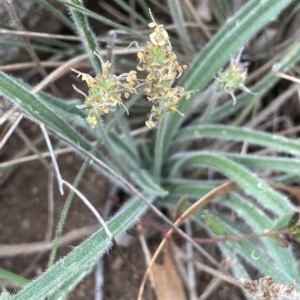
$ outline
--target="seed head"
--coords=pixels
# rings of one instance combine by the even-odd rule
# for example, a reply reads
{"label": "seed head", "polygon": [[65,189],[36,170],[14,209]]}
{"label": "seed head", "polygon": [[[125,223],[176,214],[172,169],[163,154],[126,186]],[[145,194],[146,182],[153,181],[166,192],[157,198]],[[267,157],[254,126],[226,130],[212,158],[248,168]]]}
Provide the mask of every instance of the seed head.
{"label": "seed head", "polygon": [[221,70],[218,74],[218,77],[216,78],[218,82],[217,88],[219,91],[223,90],[231,95],[233,99],[233,104],[237,103],[236,102],[236,99],[234,93],[237,89],[240,89],[246,92],[253,94],[245,85],[245,81],[247,76],[247,70],[244,66],[244,65],[240,63],[240,59],[243,49],[243,47],[239,52],[236,58],[237,59],[231,59],[230,65],[225,71],[221,72]]}
{"label": "seed head", "polygon": [[[93,129],[101,120],[101,116],[115,110],[117,105],[118,104],[127,110],[123,103],[122,97],[128,99],[131,93],[136,93],[135,86],[137,79],[135,70],[118,76],[110,73],[111,63],[108,61],[103,63],[100,56],[95,53],[101,61],[102,68],[102,72],[94,78],[89,75],[73,69],[72,70],[78,74],[77,77],[81,76],[82,80],[86,81],[88,88],[88,95],[86,95],[74,86],[73,86],[75,90],[81,93],[85,96],[85,103],[77,107],[89,110],[89,114],[86,120]],[[127,82],[122,83],[123,81]]]}
{"label": "seed head", "polygon": [[253,294],[253,300],[264,300],[279,299],[294,300],[299,299],[300,295],[296,291],[294,283],[290,285],[283,283],[276,283],[272,277],[268,276],[253,281],[249,280],[244,280],[243,285],[244,289]]}
{"label": "seed head", "polygon": [[150,118],[146,123],[146,127],[153,128],[157,125],[151,118],[159,119],[165,112],[177,112],[182,115],[178,110],[178,105],[179,99],[186,95],[186,99],[190,97],[190,92],[186,92],[183,87],[177,86],[173,86],[175,80],[181,76],[183,72],[187,69],[187,65],[179,65],[176,54],[173,53],[168,34],[163,25],[158,25],[153,19],[153,22],[147,25],[154,30],[149,36],[150,41],[147,42],[146,46],[140,48],[140,50],[137,54],[139,62],[137,69],[140,71],[145,71],[149,74],[146,76],[145,83],[144,92],[152,106]]}

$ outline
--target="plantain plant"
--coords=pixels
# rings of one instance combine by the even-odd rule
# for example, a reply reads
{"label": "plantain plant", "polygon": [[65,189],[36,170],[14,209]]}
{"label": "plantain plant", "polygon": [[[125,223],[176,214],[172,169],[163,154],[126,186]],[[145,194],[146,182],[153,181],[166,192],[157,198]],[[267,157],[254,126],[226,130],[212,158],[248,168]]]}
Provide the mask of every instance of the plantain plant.
{"label": "plantain plant", "polygon": [[[140,29],[150,27],[150,34],[143,34],[131,28],[113,21],[85,8],[81,0],[60,0],[68,7],[76,30],[93,70],[89,73],[73,70],[87,85],[87,92],[74,87],[85,99],[80,105],[74,99],[66,101],[45,92],[33,92],[31,86],[8,74],[0,72],[0,94],[9,100],[39,124],[44,124],[49,132],[74,149],[86,161],[78,178],[79,182],[89,161],[93,161],[96,170],[106,176],[116,185],[132,196],[106,224],[107,230],[102,227],[64,257],[55,262],[55,252],[47,270],[15,294],[2,293],[1,299],[56,299],[68,293],[90,272],[99,258],[109,251],[116,238],[132,228],[149,207],[159,214],[159,207],[165,207],[173,211],[180,198],[188,196],[187,208],[210,191],[228,181],[236,182],[236,188],[214,199],[210,205],[195,211],[191,216],[195,225],[204,229],[214,240],[223,239],[218,244],[221,254],[232,260],[231,268],[233,276],[240,280],[252,279],[247,264],[259,271],[262,276],[272,276],[275,281],[283,284],[300,283],[299,269],[291,247],[278,243],[283,240],[282,233],[297,232],[297,219],[292,228],[290,222],[296,212],[296,207],[290,199],[277,190],[278,184],[291,184],[297,181],[300,173],[299,163],[300,143],[296,140],[248,127],[249,113],[257,107],[278,81],[271,71],[273,58],[279,57],[278,70],[285,73],[295,66],[300,59],[300,45],[293,35],[265,59],[269,69],[261,75],[255,84],[248,81],[246,65],[241,62],[243,54],[252,40],[275,19],[278,24],[285,23],[279,15],[291,18],[299,8],[290,0],[211,1],[211,9],[215,16],[214,22],[221,26],[215,33],[200,24],[198,29],[186,26],[186,21],[196,21],[181,5],[180,1],[170,1],[166,3],[176,28],[177,35],[170,33],[166,24],[162,24],[148,12],[145,1],[141,1],[142,12],[135,11],[123,1],[119,1],[124,9],[136,19]],[[107,59],[87,21],[88,17],[117,29],[121,29],[131,36],[132,44],[126,50],[137,47],[135,59],[116,56],[113,64]],[[238,142],[263,147],[271,151],[266,154],[241,152]],[[142,126],[148,133],[148,140],[138,136],[131,137],[131,130]],[[236,236],[245,237],[249,234],[258,234],[254,239],[232,239]],[[103,153],[91,141],[100,143],[109,150]],[[123,73],[114,73],[119,64],[128,69]],[[267,232],[277,231],[276,235],[259,237]],[[157,8],[152,6],[153,13],[157,12]],[[61,220],[58,235],[63,226]],[[78,126],[71,126],[75,120]]]}

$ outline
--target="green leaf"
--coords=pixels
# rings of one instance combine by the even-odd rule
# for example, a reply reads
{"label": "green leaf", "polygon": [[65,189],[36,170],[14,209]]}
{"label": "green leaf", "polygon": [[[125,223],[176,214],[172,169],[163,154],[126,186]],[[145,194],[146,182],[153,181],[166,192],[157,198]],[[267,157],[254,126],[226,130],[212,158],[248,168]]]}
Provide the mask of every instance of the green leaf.
{"label": "green leaf", "polygon": [[[111,246],[111,242],[103,229],[100,229],[66,256],[57,262],[43,274],[25,287],[25,288],[15,295],[11,296],[11,299],[18,300],[25,299],[36,300],[43,299],[47,296],[51,296],[56,291],[57,291],[65,284],[75,276],[88,269],[90,265],[96,262],[98,258],[108,251]],[[107,223],[110,231],[116,237],[123,233],[131,227],[145,211],[147,207],[147,205],[136,197],[134,197],[126,203],[114,217]]]}
{"label": "green leaf", "polygon": [[270,157],[266,156],[248,155],[231,154],[225,153],[220,154],[223,155],[239,163],[255,169],[256,170],[272,170],[295,174],[300,174],[300,168],[297,166],[300,164],[300,160],[298,159],[282,157]]}
{"label": "green leaf", "polygon": [[242,166],[228,159],[217,154],[196,151],[194,152],[187,152],[172,156],[168,161],[173,164],[171,171],[171,176],[176,176],[185,169],[189,167],[197,167],[200,165],[205,165],[209,167],[212,167],[236,182],[237,182],[240,187],[255,197],[260,203],[263,206],[274,212],[276,215],[280,216],[283,214],[294,210],[293,205],[283,196],[277,192],[263,181],[254,175]]}
{"label": "green leaf", "polygon": [[[239,259],[235,261],[235,265],[238,264],[245,265],[244,259],[245,260],[254,267],[266,276],[272,276],[277,281],[289,284],[296,279],[298,285],[300,282],[300,277],[296,265],[296,261],[290,248],[285,248],[279,247],[273,239],[268,237],[265,237],[258,240],[269,239],[268,242],[271,246],[268,248],[262,247],[262,244],[256,242],[252,239],[247,240],[245,239],[233,240],[218,244],[222,250],[224,244],[231,249],[228,253],[232,252],[235,258],[239,257]],[[223,226],[229,236],[240,236],[246,233],[240,227],[226,219],[222,218]],[[193,219],[199,224],[203,224],[203,211],[198,211],[193,215]],[[214,236],[214,234],[210,231],[210,235]],[[232,258],[230,254],[228,258]],[[240,260],[242,256],[243,260]]]}
{"label": "green leaf", "polygon": [[278,231],[286,229],[293,226],[298,222],[299,218],[299,212],[294,212],[292,211],[288,213],[282,215],[281,218],[277,219],[274,225],[274,228],[271,229]]}
{"label": "green leaf", "polygon": [[62,117],[67,118],[72,121],[85,118],[87,117],[87,114],[81,109],[79,109],[75,106],[81,104],[81,101],[77,100],[70,100],[68,101],[60,99],[49,94],[44,92],[37,93],[37,97],[39,97],[40,101],[50,108],[54,111],[59,113]]}
{"label": "green leaf", "polygon": [[[121,162],[126,168],[127,172],[130,172],[130,170],[135,170],[139,169],[138,157],[136,157],[136,154],[132,148],[133,146],[129,145],[123,140],[122,140],[116,132],[112,131],[108,135],[111,140],[111,145],[115,150],[116,155],[118,155],[118,158]],[[109,151],[113,149],[108,149]]]}
{"label": "green leaf", "polygon": [[114,28],[121,29],[125,30],[127,32],[133,36],[141,39],[142,40],[147,41],[148,37],[139,33],[139,32],[129,28],[111,20],[111,19],[106,18],[85,8],[80,5],[74,3],[73,0],[58,0],[61,2],[67,5],[78,12],[95,19]]}
{"label": "green leaf", "polygon": [[224,229],[222,221],[216,216],[211,213],[207,212],[206,213],[204,216],[204,219],[205,223],[210,230],[215,234],[219,236],[222,236],[226,235],[226,231]]}
{"label": "green leaf", "polygon": [[288,225],[287,223],[287,228],[290,228],[297,224],[299,220],[300,214],[299,212],[295,212],[289,220]]}
{"label": "green leaf", "polygon": [[7,270],[0,267],[0,278],[4,279],[15,284],[19,286],[24,286],[29,283],[29,280],[21,276]]}
{"label": "green leaf", "polygon": [[10,295],[6,292],[4,292],[0,294],[0,300],[10,300],[11,299]]}
{"label": "green leaf", "polygon": [[230,140],[246,142],[274,149],[280,152],[285,152],[294,155],[300,155],[300,143],[284,137],[275,134],[271,134],[250,129],[246,128],[232,126],[222,125],[199,125],[197,126],[189,126],[185,128],[180,130],[175,139],[176,143],[180,142],[184,142],[194,140],[198,140],[201,138],[212,138],[224,140]]}
{"label": "green leaf", "polygon": [[[295,259],[291,250],[291,248],[283,248],[277,245],[276,241],[271,238],[266,237],[273,244],[273,248],[275,251],[275,253],[269,253],[266,249],[262,249],[261,244],[255,244],[250,241],[244,240],[233,241],[229,242],[231,245],[231,249],[245,259],[249,263],[261,272],[267,276],[272,276],[276,281],[285,283],[289,284],[295,280],[298,285],[299,283],[299,272],[295,266]],[[228,230],[228,234],[234,236],[243,234],[235,224],[233,224],[227,220],[227,221],[223,223],[224,227]]]}
{"label": "green leaf", "polygon": [[146,25],[150,22],[144,18],[138,11],[132,8],[130,4],[129,6],[127,2],[123,0],[115,0],[115,2],[119,4],[130,16],[135,18],[143,24]]}
{"label": "green leaf", "polygon": [[152,195],[156,195],[162,197],[164,197],[168,195],[168,191],[164,190],[157,184],[153,181],[153,177],[148,174],[145,170],[140,170],[139,172],[135,172],[131,174],[131,177],[133,180],[142,190],[147,192]]}
{"label": "green leaf", "polygon": [[178,197],[182,197],[183,195],[187,195],[192,198],[194,199],[195,198],[199,199],[200,198],[207,193],[217,186],[222,184],[226,181],[222,180],[198,180],[186,179],[169,177],[162,180],[162,184],[165,188],[167,190],[171,193],[169,194],[176,195],[178,199]]}
{"label": "green leaf", "polygon": [[[94,52],[99,53],[99,49],[97,41],[95,36],[92,30],[89,25],[88,21],[86,17],[83,13],[71,8],[70,7],[70,11],[76,28],[85,49],[93,66],[96,73],[101,73],[102,69],[102,67],[101,63],[99,59],[94,53]],[[82,0],[68,0],[75,5],[77,5],[83,7],[83,3]]]}
{"label": "green leaf", "polygon": [[188,33],[187,28],[185,25],[185,20],[183,14],[183,9],[182,5],[179,1],[169,0],[167,1],[169,9],[169,10],[171,14],[174,25],[175,24],[177,32],[180,38],[181,42],[181,44],[186,46],[189,50],[194,50],[194,46],[191,41]]}
{"label": "green leaf", "polygon": [[[221,69],[223,65],[227,62],[231,55],[246,43],[253,35],[276,17],[292,0],[282,0],[278,1],[270,0],[252,0],[242,7],[235,15],[228,19],[224,25],[210,41],[201,51],[194,60],[192,64],[186,73],[182,83],[186,90],[193,90],[197,89],[202,90],[211,79],[216,72]],[[164,142],[164,148],[166,152],[169,147],[175,133],[180,123],[184,119],[178,114],[169,114],[166,132],[166,138]],[[193,95],[189,101],[180,101],[178,110],[183,113],[187,111],[190,105],[192,107],[192,100],[196,98]]]}

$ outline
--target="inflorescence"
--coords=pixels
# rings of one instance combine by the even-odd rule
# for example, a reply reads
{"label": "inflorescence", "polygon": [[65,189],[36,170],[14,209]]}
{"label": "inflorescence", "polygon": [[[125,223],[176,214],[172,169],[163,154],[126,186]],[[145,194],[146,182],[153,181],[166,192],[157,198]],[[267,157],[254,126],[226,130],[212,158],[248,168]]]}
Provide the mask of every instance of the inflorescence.
{"label": "inflorescence", "polygon": [[101,115],[109,113],[110,111],[114,111],[117,104],[124,107],[128,113],[123,101],[122,97],[128,99],[131,93],[136,93],[135,87],[137,80],[136,71],[130,71],[129,73],[125,73],[118,76],[110,73],[111,63],[107,61],[108,62],[103,63],[100,56],[95,53],[100,59],[102,66],[102,72],[94,78],[91,76],[73,69],[72,70],[77,73],[79,78],[81,76],[82,80],[86,81],[88,88],[88,96],[74,86],[74,89],[85,96],[85,103],[76,107],[81,108],[87,108],[90,112],[86,120],[93,129],[101,120]]}
{"label": "inflorescence", "polygon": [[88,96],[73,85],[74,89],[85,96],[85,103],[76,107],[90,110],[86,120],[93,129],[101,120],[101,116],[115,110],[117,104],[124,107],[128,113],[126,108],[123,103],[123,98],[128,99],[131,93],[136,93],[138,88],[143,86],[143,90],[149,101],[152,105],[150,117],[146,122],[147,128],[153,128],[157,125],[153,118],[157,120],[166,112],[177,112],[182,115],[178,110],[178,101],[185,96],[187,100],[190,96],[190,92],[186,92],[183,87],[177,86],[173,86],[175,80],[181,76],[183,71],[187,69],[187,65],[179,65],[176,54],[173,53],[168,34],[163,25],[159,25],[154,21],[147,26],[154,29],[149,37],[150,39],[144,47],[140,47],[137,55],[139,62],[136,70],[148,72],[146,77],[140,84],[137,79],[137,72],[133,71],[117,76],[110,72],[111,63],[102,61],[100,56],[96,53],[102,64],[102,72],[94,77],[76,70],[71,69],[88,84]]}
{"label": "inflorescence", "polygon": [[253,294],[253,300],[281,300],[293,300],[300,299],[299,295],[296,291],[295,284],[288,285],[284,283],[276,283],[272,277],[268,276],[259,279],[258,281],[256,280],[250,281],[252,280],[244,280],[243,286],[249,293]]}
{"label": "inflorescence", "polygon": [[156,122],[151,119],[159,119],[165,111],[172,112],[177,112],[181,114],[178,110],[178,102],[184,95],[187,100],[190,96],[190,92],[185,92],[184,88],[179,86],[172,87],[175,80],[182,75],[183,71],[187,69],[187,65],[179,65],[176,54],[173,53],[168,34],[161,24],[160,26],[154,21],[147,26],[154,29],[153,33],[150,34],[150,40],[145,47],[141,48],[137,55],[138,55],[139,63],[137,67],[138,71],[146,71],[148,74],[145,80],[145,85],[144,92],[147,96],[147,98],[152,105],[151,114],[149,119],[146,123],[147,127],[152,128],[156,126]]}
{"label": "inflorescence", "polygon": [[218,77],[216,79],[218,83],[217,88],[219,91],[223,90],[228,93],[230,94],[233,99],[233,104],[237,103],[236,102],[236,99],[234,93],[237,89],[240,89],[251,94],[256,95],[250,91],[245,85],[245,83],[247,75],[247,70],[242,63],[240,63],[241,54],[242,54],[243,49],[242,47],[236,58],[237,59],[231,59],[230,65],[229,66],[225,71],[221,71],[218,73]]}

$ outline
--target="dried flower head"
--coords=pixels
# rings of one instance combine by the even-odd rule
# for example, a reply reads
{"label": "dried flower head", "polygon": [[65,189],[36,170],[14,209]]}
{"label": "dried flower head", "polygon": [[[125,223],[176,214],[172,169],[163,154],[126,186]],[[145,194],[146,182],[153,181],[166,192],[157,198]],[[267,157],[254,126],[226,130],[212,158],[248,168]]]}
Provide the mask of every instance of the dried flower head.
{"label": "dried flower head", "polygon": [[146,71],[148,74],[145,80],[145,85],[144,92],[152,106],[150,118],[146,123],[147,127],[152,128],[156,126],[156,122],[152,118],[159,119],[164,112],[177,112],[182,115],[178,110],[178,102],[184,95],[187,100],[190,96],[190,92],[186,92],[183,87],[177,86],[173,87],[174,81],[181,76],[183,72],[187,69],[187,65],[179,65],[176,54],[173,53],[168,34],[162,25],[158,25],[154,20],[148,26],[155,29],[153,31],[149,36],[150,40],[145,47],[141,47],[137,54],[139,62],[137,69],[140,71]]}
{"label": "dried flower head", "polygon": [[288,285],[284,283],[276,283],[272,277],[268,276],[253,281],[249,280],[245,280],[243,283],[243,287],[250,293],[254,294],[253,300],[273,300],[277,299],[286,300],[294,300],[299,299],[300,295],[296,292],[295,288],[295,284]]}
{"label": "dried flower head", "polygon": [[254,95],[245,85],[245,81],[247,76],[247,70],[244,66],[244,65],[240,63],[241,54],[242,54],[243,49],[242,47],[236,58],[237,59],[231,59],[230,65],[225,71],[221,72],[221,70],[218,74],[218,76],[216,79],[218,82],[217,88],[219,91],[223,90],[231,95],[233,99],[233,104],[237,103],[236,102],[236,99],[234,95],[234,92],[238,89],[240,89],[246,92],[250,93]]}
{"label": "dried flower head", "polygon": [[85,94],[73,85],[74,89],[85,96],[85,101],[83,105],[79,105],[78,108],[84,108],[90,111],[86,120],[93,129],[101,120],[101,116],[115,110],[117,104],[125,108],[128,114],[127,110],[123,103],[122,97],[128,99],[131,93],[136,93],[135,85],[137,80],[136,71],[132,71],[116,76],[110,72],[111,65],[108,61],[104,63],[99,55],[96,53],[94,54],[100,59],[102,67],[102,72],[94,77],[73,69],[72,70],[78,74],[77,77],[81,76],[82,80],[86,81],[88,88],[88,95]]}

